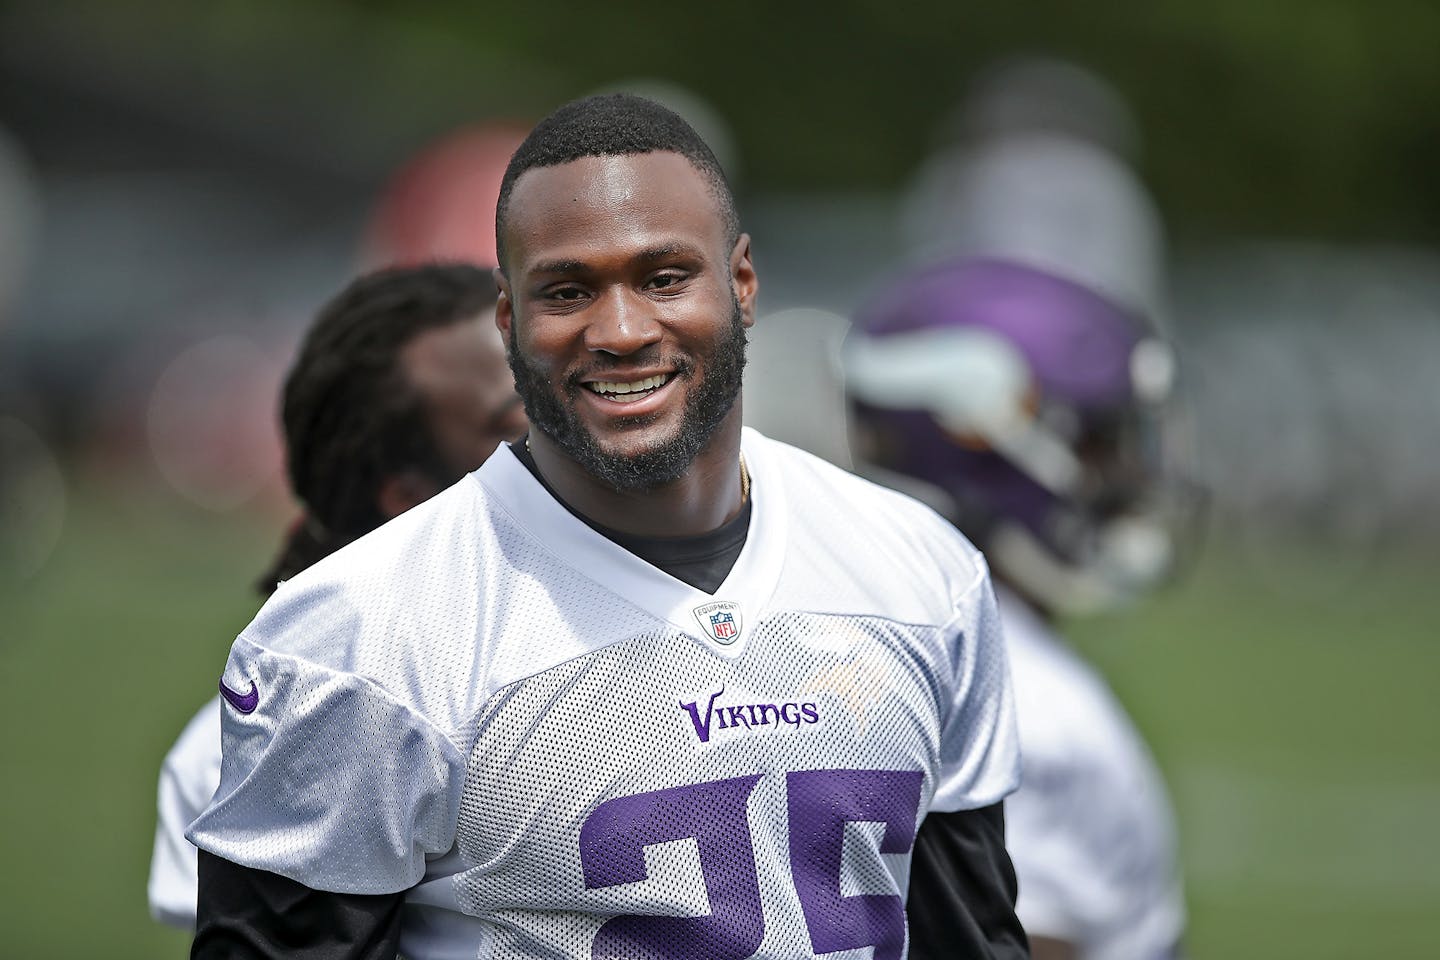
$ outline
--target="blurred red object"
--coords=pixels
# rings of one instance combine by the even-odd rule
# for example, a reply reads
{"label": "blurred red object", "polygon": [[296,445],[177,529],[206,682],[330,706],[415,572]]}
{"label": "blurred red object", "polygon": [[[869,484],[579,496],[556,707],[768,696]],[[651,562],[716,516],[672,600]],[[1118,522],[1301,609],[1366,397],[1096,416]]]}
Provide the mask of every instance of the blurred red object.
{"label": "blurred red object", "polygon": [[500,184],[509,159],[524,137],[525,130],[503,124],[463,128],[426,147],[398,170],[387,185],[368,228],[361,263],[367,269],[412,265],[435,260],[466,261],[488,266],[496,265],[494,215]]}

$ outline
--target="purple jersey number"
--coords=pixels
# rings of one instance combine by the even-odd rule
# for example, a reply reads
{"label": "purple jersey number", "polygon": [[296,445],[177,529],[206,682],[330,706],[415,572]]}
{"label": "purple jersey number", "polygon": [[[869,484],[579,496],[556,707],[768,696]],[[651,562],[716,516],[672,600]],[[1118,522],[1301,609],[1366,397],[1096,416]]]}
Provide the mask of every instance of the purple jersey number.
{"label": "purple jersey number", "polygon": [[588,889],[645,880],[644,846],[686,838],[695,838],[704,880],[712,908],[710,916],[692,918],[626,915],[612,918],[599,929],[592,947],[592,958],[656,958],[737,960],[751,956],[760,948],[764,927],[760,893],[746,810],[748,798],[760,774],[616,798],[603,803],[585,820],[580,833],[581,864]]}
{"label": "purple jersey number", "polygon": [[875,960],[899,960],[907,937],[904,903],[899,895],[872,895],[842,896],[840,881],[846,822],[879,822],[885,825],[879,853],[907,853],[913,845],[923,774],[918,771],[851,770],[793,771],[786,776],[790,831],[789,842],[792,875],[816,954],[872,946]]}
{"label": "purple jersey number", "polygon": [[[616,916],[601,926],[591,947],[594,960],[652,958],[746,958],[758,951],[764,936],[764,918],[747,811],[748,798],[761,776],[753,775],[616,798],[601,804],[582,825],[579,845],[583,873],[588,889],[645,880],[644,849],[647,845],[687,838],[695,839],[712,913],[705,917]],[[920,771],[814,770],[787,774],[791,872],[815,953],[873,946],[875,960],[900,958],[906,937],[904,905],[899,895],[841,895],[841,872],[846,822],[880,822],[886,824],[879,853],[906,853],[912,847],[923,779]]]}

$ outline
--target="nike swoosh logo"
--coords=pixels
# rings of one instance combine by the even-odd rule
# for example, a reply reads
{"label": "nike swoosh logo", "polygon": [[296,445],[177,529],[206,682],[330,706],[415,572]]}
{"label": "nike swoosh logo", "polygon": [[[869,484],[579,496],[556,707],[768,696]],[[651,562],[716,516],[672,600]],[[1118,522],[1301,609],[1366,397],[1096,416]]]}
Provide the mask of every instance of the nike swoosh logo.
{"label": "nike swoosh logo", "polygon": [[237,710],[243,714],[250,714],[257,708],[259,699],[258,689],[254,681],[250,681],[250,690],[248,694],[242,694],[228,687],[222,679],[219,684],[219,690],[222,696]]}

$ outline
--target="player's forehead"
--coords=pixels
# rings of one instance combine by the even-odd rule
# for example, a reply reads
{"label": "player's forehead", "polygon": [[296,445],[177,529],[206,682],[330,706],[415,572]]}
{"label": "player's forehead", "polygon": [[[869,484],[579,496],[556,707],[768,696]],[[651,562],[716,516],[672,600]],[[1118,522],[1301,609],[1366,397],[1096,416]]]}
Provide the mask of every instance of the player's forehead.
{"label": "player's forehead", "polygon": [[589,262],[597,258],[623,258],[662,248],[688,246],[710,256],[725,254],[726,229],[719,203],[706,176],[680,153],[658,151],[641,154],[585,157],[568,163],[530,169],[515,181],[506,210],[506,245],[512,268],[524,275],[569,262]]}

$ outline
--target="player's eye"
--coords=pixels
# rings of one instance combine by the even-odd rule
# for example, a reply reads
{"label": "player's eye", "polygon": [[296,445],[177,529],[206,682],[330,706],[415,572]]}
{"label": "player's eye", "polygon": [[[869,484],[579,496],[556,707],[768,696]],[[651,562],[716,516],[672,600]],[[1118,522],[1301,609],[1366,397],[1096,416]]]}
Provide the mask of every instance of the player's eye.
{"label": "player's eye", "polygon": [[686,275],[679,271],[665,271],[651,276],[646,282],[645,288],[651,290],[661,290],[677,286],[686,279]]}
{"label": "player's eye", "polygon": [[575,286],[559,286],[547,289],[543,294],[545,299],[562,302],[576,302],[586,295],[583,289]]}

